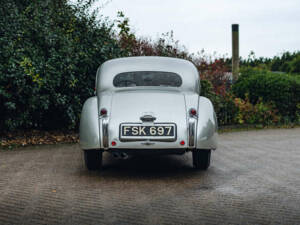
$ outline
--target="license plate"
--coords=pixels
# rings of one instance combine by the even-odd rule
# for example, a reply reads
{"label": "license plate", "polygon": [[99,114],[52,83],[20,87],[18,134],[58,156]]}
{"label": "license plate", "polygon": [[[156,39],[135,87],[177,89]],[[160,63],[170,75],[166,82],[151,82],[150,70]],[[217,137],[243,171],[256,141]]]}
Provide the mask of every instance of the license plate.
{"label": "license plate", "polygon": [[120,125],[120,139],[123,140],[131,140],[151,139],[162,140],[175,140],[176,138],[176,125],[172,123],[164,123],[151,125],[133,124],[125,124],[125,123]]}

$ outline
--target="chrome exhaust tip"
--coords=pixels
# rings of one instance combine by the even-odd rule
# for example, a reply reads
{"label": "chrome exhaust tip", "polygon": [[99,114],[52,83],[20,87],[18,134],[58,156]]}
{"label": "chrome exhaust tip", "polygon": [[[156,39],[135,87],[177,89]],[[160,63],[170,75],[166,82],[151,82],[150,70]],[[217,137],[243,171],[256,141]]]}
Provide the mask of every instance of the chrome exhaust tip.
{"label": "chrome exhaust tip", "polygon": [[114,158],[120,158],[120,155],[118,153],[114,153],[112,154]]}
{"label": "chrome exhaust tip", "polygon": [[122,160],[123,159],[127,159],[128,157],[128,155],[127,154],[123,152],[124,153],[121,153]]}

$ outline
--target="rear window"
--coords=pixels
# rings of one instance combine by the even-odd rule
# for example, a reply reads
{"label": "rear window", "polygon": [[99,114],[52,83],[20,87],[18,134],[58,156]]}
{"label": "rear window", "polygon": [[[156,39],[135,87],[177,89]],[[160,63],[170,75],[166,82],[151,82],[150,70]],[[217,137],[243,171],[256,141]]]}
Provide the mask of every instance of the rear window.
{"label": "rear window", "polygon": [[179,87],[182,85],[182,81],[181,77],[177,74],[172,72],[148,71],[137,71],[135,72],[126,72],[118,74],[114,77],[113,81],[113,85],[116,87],[124,87],[143,86],[162,86]]}

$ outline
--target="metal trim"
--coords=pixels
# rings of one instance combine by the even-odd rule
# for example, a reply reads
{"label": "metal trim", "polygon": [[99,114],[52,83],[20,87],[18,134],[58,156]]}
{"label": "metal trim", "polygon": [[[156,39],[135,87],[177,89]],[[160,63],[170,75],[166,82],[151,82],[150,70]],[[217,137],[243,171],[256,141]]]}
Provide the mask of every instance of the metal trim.
{"label": "metal trim", "polygon": [[141,117],[140,116],[140,120],[144,122],[152,122],[157,119],[155,118],[157,117],[155,117],[151,115],[145,115]]}
{"label": "metal trim", "polygon": [[189,140],[189,144],[188,142],[189,147],[194,147],[195,145],[195,130],[196,120],[194,118],[190,117],[188,122]]}
{"label": "metal trim", "polygon": [[103,145],[104,149],[108,149],[109,145],[108,138],[108,118],[104,118],[103,120],[102,118],[102,125]]}
{"label": "metal trim", "polygon": [[155,149],[137,148],[134,149],[130,148],[131,149],[125,148],[115,148],[111,149],[111,148],[107,150],[107,152],[112,153],[125,153],[129,155],[135,155],[133,154],[141,155],[145,155],[149,154],[154,155],[162,155],[167,154],[165,155],[174,154],[183,154],[189,151],[189,149],[185,148],[181,148],[163,149]]}

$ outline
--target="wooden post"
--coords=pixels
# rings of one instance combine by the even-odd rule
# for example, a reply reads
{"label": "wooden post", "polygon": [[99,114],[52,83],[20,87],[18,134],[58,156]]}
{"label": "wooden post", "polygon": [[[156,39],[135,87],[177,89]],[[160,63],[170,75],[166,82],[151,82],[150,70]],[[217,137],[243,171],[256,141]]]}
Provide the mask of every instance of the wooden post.
{"label": "wooden post", "polygon": [[239,25],[237,24],[232,24],[232,68],[233,82],[234,82],[238,79],[239,73]]}

